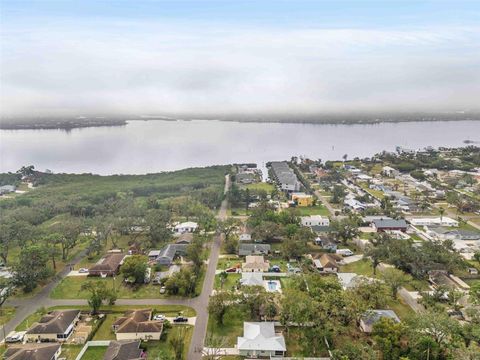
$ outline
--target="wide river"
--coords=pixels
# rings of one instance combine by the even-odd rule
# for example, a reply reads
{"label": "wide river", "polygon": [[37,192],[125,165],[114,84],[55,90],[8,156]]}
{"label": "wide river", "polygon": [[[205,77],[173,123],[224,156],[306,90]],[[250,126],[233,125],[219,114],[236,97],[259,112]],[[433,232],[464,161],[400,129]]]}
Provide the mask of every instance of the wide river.
{"label": "wide river", "polygon": [[33,165],[40,170],[50,169],[55,172],[111,174],[138,174],[237,162],[255,162],[262,167],[266,161],[289,159],[293,156],[305,155],[313,159],[331,160],[340,158],[347,153],[348,158],[370,156],[383,150],[392,151],[398,146],[415,149],[431,146],[462,146],[465,139],[480,141],[480,121],[383,123],[371,125],[349,125],[250,123],[211,121],[130,121],[124,127],[99,127],[76,129],[71,131],[57,130],[0,130],[0,172],[15,171],[24,165]]}

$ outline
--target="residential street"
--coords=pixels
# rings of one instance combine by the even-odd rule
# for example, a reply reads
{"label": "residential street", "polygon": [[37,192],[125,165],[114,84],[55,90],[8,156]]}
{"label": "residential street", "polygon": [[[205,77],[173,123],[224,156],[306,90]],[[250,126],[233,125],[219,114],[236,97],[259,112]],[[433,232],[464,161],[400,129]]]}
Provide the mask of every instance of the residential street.
{"label": "residential street", "polygon": [[68,265],[47,285],[37,294],[31,298],[23,299],[17,299],[10,301],[8,299],[4,306],[12,306],[16,307],[15,315],[9,322],[4,325],[4,331],[0,331],[0,341],[3,341],[5,335],[12,331],[30,314],[38,310],[39,308],[53,306],[55,305],[49,305],[52,300],[48,297],[50,293],[70,271],[70,265],[72,267],[80,261],[86,255],[85,251],[81,251]]}
{"label": "residential street", "polygon": [[[216,269],[220,252],[222,238],[222,234],[217,234],[212,244],[205,278],[200,296],[189,299],[118,299],[115,305],[129,305],[138,306],[161,305],[183,305],[193,308],[197,313],[194,330],[188,354],[186,359],[201,359],[207,329],[208,319],[208,306],[209,298],[213,290]],[[16,299],[12,301],[8,301],[6,305],[17,307],[16,313],[13,319],[8,322],[5,326],[5,333],[6,335],[16,327],[29,315],[42,307],[48,308],[54,306],[75,306],[88,305],[87,300],[83,299],[52,299],[48,296],[51,291],[70,271],[70,267],[68,265],[57,277],[57,279],[49,284],[36,295],[29,299]],[[218,215],[218,219],[225,219],[227,215],[227,210],[228,204],[226,198],[222,203]],[[85,255],[83,251],[71,263],[72,266],[79,262]],[[227,192],[230,186],[229,176],[226,176],[225,193]],[[0,331],[0,338],[3,342],[3,331]]]}
{"label": "residential street", "polygon": [[[201,295],[195,299],[196,304],[193,306],[197,313],[196,323],[192,337],[187,359],[201,359],[207,330],[208,318],[208,305],[210,294],[212,293],[217,265],[221,246],[222,238],[222,234],[217,234],[211,248],[210,257],[208,263],[207,271],[204,282]],[[222,202],[218,217],[221,221],[226,218],[228,204],[226,199]],[[230,186],[230,181],[228,176],[226,176],[225,193],[226,194]]]}

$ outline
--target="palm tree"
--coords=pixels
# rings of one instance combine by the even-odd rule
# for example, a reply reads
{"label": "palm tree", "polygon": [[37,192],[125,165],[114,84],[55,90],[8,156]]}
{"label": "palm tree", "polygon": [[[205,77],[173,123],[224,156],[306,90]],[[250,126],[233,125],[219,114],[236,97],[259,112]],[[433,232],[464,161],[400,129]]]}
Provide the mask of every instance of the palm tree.
{"label": "palm tree", "polygon": [[443,220],[443,216],[445,212],[445,209],[442,207],[440,207],[438,211],[439,211],[440,217],[440,222],[441,224]]}

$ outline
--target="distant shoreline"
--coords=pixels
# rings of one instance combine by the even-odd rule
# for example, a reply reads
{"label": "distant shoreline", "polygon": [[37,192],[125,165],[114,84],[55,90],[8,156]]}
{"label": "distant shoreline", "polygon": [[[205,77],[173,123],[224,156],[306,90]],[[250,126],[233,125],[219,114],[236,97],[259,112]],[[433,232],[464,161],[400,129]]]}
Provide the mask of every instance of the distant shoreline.
{"label": "distant shoreline", "polygon": [[279,117],[275,116],[259,117],[246,116],[210,117],[197,116],[189,117],[138,117],[134,116],[122,118],[91,118],[59,119],[16,119],[0,120],[0,130],[62,130],[69,131],[74,129],[96,127],[115,127],[128,125],[128,121],[214,121],[248,123],[265,123],[298,124],[339,125],[370,125],[386,123],[429,122],[480,121],[480,114],[469,115],[459,114],[444,114],[427,116],[401,115],[380,117],[364,116],[344,116],[340,115],[330,116],[288,116]]}

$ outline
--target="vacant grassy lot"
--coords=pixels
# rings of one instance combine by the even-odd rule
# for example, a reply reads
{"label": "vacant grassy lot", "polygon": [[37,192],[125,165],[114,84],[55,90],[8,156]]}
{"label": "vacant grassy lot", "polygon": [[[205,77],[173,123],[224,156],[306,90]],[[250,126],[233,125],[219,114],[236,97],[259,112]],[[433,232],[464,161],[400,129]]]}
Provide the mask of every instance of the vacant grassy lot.
{"label": "vacant grassy lot", "polygon": [[312,354],[311,345],[307,342],[305,340],[302,333],[310,330],[307,328],[291,328],[288,333],[284,332],[285,339],[287,348],[287,355],[290,356],[300,357],[316,355],[314,356],[323,356],[328,357],[328,353],[323,341],[319,340],[317,343],[320,348],[317,354]]}
{"label": "vacant grassy lot", "polygon": [[224,317],[224,320],[222,325],[216,323],[215,319],[211,316],[209,317],[208,324],[206,342],[207,345],[212,345],[210,342],[214,339],[219,339],[223,347],[232,347],[236,345],[237,337],[243,335],[243,325],[244,321],[249,321],[249,315],[244,306],[239,305],[234,307],[229,307]]}
{"label": "vacant grassy lot", "polygon": [[242,189],[248,189],[253,192],[260,191],[266,191],[269,195],[275,188],[276,187],[272,184],[264,182],[260,182],[258,183],[250,184],[241,186]]}
{"label": "vacant grassy lot", "polygon": [[317,215],[328,216],[329,212],[327,208],[322,205],[315,205],[317,206],[305,207],[296,207],[295,209],[299,214],[301,216]]}
{"label": "vacant grassy lot", "polygon": [[135,287],[130,286],[125,284],[122,276],[115,277],[115,281],[112,277],[106,278],[79,276],[70,276],[63,279],[58,286],[53,289],[50,295],[51,298],[58,299],[87,299],[89,295],[87,291],[81,290],[82,285],[90,281],[103,283],[105,287],[113,288],[114,284],[119,298],[158,298],[167,297],[168,295],[158,293],[161,288],[157,285],[148,284]]}
{"label": "vacant grassy lot", "polygon": [[355,273],[359,275],[370,276],[368,277],[373,277],[373,270],[371,261],[368,259],[361,259],[361,260],[345,265],[341,266],[340,268],[340,272],[348,272]]}
{"label": "vacant grassy lot", "polygon": [[183,354],[181,359],[186,359],[186,354],[188,353],[188,349],[190,345],[191,339],[193,332],[193,326],[183,325],[175,325],[170,329],[168,329],[165,338],[163,335],[161,341],[152,341],[146,342],[142,344],[146,349],[148,359],[174,359],[174,353],[170,344],[170,339],[174,337],[181,337],[184,341]]}
{"label": "vacant grassy lot", "polygon": [[[110,277],[105,278],[82,276],[69,276],[65,278],[54,288],[50,294],[50,297],[56,299],[87,299],[89,295],[88,291],[82,290],[82,285],[90,281],[102,283],[106,288],[115,288],[118,299],[143,299],[166,298],[173,296],[166,294],[160,294],[160,285],[144,284],[136,286],[132,286],[125,283],[122,275],[119,275],[114,278]],[[201,271],[196,288],[196,293],[199,294],[203,285],[205,273],[205,266]]]}
{"label": "vacant grassy lot", "polygon": [[[381,272],[377,270],[376,276],[373,273],[373,268],[370,259],[360,259],[362,260],[345,265],[341,266],[340,272],[350,272],[370,277],[380,277]],[[411,279],[408,284],[405,285],[405,288],[409,291],[424,291],[429,290],[429,283],[425,280],[415,279]]]}
{"label": "vacant grassy lot", "polygon": [[[227,273],[227,277],[223,285],[223,289],[226,290],[231,290],[234,286],[238,284],[238,283],[241,278],[241,274],[233,273]],[[221,276],[216,274],[215,278],[214,287],[216,289],[222,289],[221,282]]]}

